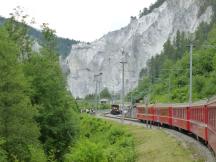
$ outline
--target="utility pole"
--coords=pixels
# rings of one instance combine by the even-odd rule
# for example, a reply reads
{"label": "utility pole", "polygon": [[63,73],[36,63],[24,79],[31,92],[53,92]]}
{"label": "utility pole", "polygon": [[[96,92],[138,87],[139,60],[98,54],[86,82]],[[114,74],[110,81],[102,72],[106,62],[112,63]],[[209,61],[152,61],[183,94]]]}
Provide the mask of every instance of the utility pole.
{"label": "utility pole", "polygon": [[98,92],[97,87],[98,87],[97,84],[97,77],[98,76],[94,75],[95,83],[96,83],[95,92],[95,99],[96,111],[98,108],[98,106],[97,95],[98,97],[97,92]]}
{"label": "utility pole", "polygon": [[[124,90],[125,86],[124,88],[124,79],[125,65],[127,63],[124,59],[120,62],[122,65],[122,123],[124,120],[124,92],[125,94]],[[124,51],[122,51],[122,55],[124,55]]]}
{"label": "utility pole", "polygon": [[114,85],[113,85],[112,98],[112,104],[114,104],[115,98],[115,97],[114,94],[115,96],[114,92],[115,94],[114,89]]}
{"label": "utility pole", "polygon": [[189,87],[189,107],[191,107],[192,103],[192,73],[193,75],[192,69],[192,65],[193,61],[192,63],[193,48],[194,46],[192,42],[191,42],[189,46],[187,47],[190,47],[190,72]]}
{"label": "utility pole", "polygon": [[98,87],[98,100],[100,103],[101,97],[100,98],[101,87],[101,75],[99,76]]}
{"label": "utility pole", "polygon": [[189,97],[189,105],[191,108],[192,100],[192,57],[193,49],[193,45],[194,44],[190,43],[190,84]]}
{"label": "utility pole", "polygon": [[171,101],[171,77],[169,73],[169,82],[168,85],[169,83],[168,88],[169,101]]}
{"label": "utility pole", "polygon": [[[96,82],[96,90],[95,90],[95,103],[96,103],[96,110],[98,110],[98,92],[99,92],[99,99],[100,99],[100,80],[98,81],[98,77],[102,76],[103,73],[96,74],[94,75],[95,81]],[[100,78],[99,79],[100,79]]]}

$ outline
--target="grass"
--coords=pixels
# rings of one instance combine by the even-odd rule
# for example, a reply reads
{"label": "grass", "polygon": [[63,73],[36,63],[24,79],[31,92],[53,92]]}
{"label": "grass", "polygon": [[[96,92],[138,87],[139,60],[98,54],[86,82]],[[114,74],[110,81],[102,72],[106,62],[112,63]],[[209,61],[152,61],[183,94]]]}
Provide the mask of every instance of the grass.
{"label": "grass", "polygon": [[156,129],[147,129],[139,126],[130,125],[126,126],[125,126],[129,132],[133,134],[135,142],[135,148],[137,158],[137,162],[201,162],[205,161],[199,158],[195,158],[193,155],[195,154],[195,150],[186,145],[183,145],[183,143],[177,140],[166,133],[162,130]]}

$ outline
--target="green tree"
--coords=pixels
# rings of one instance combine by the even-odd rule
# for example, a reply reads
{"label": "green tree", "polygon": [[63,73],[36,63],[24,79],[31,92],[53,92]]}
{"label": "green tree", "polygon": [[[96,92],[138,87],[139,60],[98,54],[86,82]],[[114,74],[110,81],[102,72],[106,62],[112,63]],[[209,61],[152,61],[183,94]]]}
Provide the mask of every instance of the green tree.
{"label": "green tree", "polygon": [[74,110],[77,109],[76,104],[74,100],[69,94],[66,89],[66,83],[60,67],[58,57],[55,51],[55,44],[51,43],[55,38],[51,37],[56,36],[46,27],[43,31],[46,42],[41,50],[40,54],[36,54],[31,57],[28,62],[25,66],[25,73],[31,83],[32,89],[31,96],[31,100],[33,104],[38,105],[39,114],[37,118],[37,121],[39,124],[41,132],[40,140],[44,145],[45,153],[50,157],[52,156],[59,161],[61,161],[64,154],[72,143],[78,130],[77,123],[78,119],[75,114]]}
{"label": "green tree", "polygon": [[51,56],[55,53],[56,53],[56,48],[57,50],[56,46],[57,46],[56,42],[57,38],[56,40],[56,34],[55,36],[56,31],[50,28],[49,27],[47,23],[44,23],[41,25],[43,37],[44,38],[43,41],[43,48],[47,50]]}
{"label": "green tree", "polygon": [[[6,21],[4,25],[6,29],[9,34],[10,39],[14,41],[19,49],[20,53],[19,54],[19,58],[22,62],[23,61],[29,58],[32,52],[32,49],[33,41],[30,37],[28,33],[29,32],[29,28],[27,24],[27,21],[28,15],[24,14],[23,10],[19,6],[14,9],[14,13],[10,13],[11,17]],[[30,24],[33,24],[34,22],[35,21],[31,20]]]}
{"label": "green tree", "polygon": [[30,99],[27,92],[29,91],[29,86],[24,75],[22,67],[18,60],[19,49],[13,41],[11,41],[9,34],[5,30],[1,28],[0,31],[0,85],[0,136],[6,140],[5,145],[5,149],[7,152],[10,160],[14,160],[14,157],[21,161],[29,161],[31,155],[28,146],[30,144],[34,145],[38,144],[39,130],[35,121],[34,118],[36,116],[37,112],[36,108],[31,105]]}
{"label": "green tree", "polygon": [[109,88],[104,88],[100,93],[101,98],[109,98],[107,99],[111,98],[111,95],[108,89]]}

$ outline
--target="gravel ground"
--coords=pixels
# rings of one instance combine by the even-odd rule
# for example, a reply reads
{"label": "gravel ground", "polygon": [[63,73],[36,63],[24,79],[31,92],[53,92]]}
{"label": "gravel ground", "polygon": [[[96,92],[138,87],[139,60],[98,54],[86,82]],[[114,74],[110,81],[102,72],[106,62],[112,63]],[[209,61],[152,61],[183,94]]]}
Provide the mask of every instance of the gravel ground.
{"label": "gravel ground", "polygon": [[[216,162],[216,160],[212,152],[204,145],[200,142],[189,136],[174,130],[165,128],[162,128],[167,134],[173,137],[182,142],[184,147],[189,149],[193,149],[193,152],[195,152],[195,154],[193,154],[195,160],[196,158],[197,160],[196,156],[200,157],[206,161],[204,162]],[[121,117],[119,116],[115,116],[108,114],[107,114],[104,116],[103,116],[100,114],[98,114],[97,117],[102,118],[103,118],[115,121],[120,123],[134,125],[141,126],[147,128],[146,124],[141,123],[139,122],[135,119],[123,120],[125,121],[120,120]],[[152,129],[160,129],[159,127],[153,126]]]}

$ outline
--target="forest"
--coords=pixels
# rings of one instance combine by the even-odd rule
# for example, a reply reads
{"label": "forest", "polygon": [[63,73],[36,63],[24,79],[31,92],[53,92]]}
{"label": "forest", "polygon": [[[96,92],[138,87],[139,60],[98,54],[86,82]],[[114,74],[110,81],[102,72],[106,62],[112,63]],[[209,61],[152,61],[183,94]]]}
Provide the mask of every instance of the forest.
{"label": "forest", "polygon": [[[102,161],[109,162],[118,160],[123,161],[134,161],[133,146],[133,138],[124,130],[119,127],[88,116],[80,116],[79,109],[77,102],[66,88],[66,80],[59,63],[59,56],[57,48],[57,38],[53,29],[49,28],[48,24],[44,23],[41,26],[43,44],[38,50],[33,50],[34,40],[29,35],[28,16],[24,14],[17,8],[10,18],[6,20],[0,28],[0,124],[0,162],[41,162],[86,161],[97,162]],[[105,134],[111,140],[104,140]],[[125,150],[131,151],[130,157]],[[106,146],[106,150],[101,148]]]}

